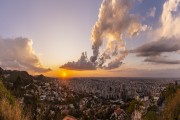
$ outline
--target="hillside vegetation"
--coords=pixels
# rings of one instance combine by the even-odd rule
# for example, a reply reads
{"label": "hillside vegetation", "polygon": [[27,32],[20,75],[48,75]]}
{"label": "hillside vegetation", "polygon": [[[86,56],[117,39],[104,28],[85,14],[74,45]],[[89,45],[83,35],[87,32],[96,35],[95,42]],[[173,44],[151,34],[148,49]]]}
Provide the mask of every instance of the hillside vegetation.
{"label": "hillside vegetation", "polygon": [[15,100],[14,96],[12,96],[10,92],[5,88],[2,82],[2,80],[0,77],[0,120],[28,120],[28,118],[23,115],[23,112],[19,103]]}
{"label": "hillside vegetation", "polygon": [[164,91],[162,91],[160,98],[158,102],[159,108],[161,105],[163,109],[158,112],[158,106],[154,105],[155,106],[151,106],[147,109],[147,113],[143,116],[143,120],[180,120],[180,86],[176,83],[177,84],[172,84],[172,83],[168,85]]}
{"label": "hillside vegetation", "polygon": [[158,119],[163,120],[180,120],[180,86],[179,86],[176,84],[169,84],[169,85],[162,93],[161,99],[162,98],[163,100],[161,101],[165,101],[163,103],[165,104],[165,108],[164,109],[161,113],[159,117],[161,117]]}

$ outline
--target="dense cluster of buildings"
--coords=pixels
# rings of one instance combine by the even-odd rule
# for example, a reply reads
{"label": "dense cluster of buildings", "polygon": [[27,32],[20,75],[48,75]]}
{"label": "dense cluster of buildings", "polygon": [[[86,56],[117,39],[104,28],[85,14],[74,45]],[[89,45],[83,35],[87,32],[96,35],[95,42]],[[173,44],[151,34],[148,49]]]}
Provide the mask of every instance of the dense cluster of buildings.
{"label": "dense cluster of buildings", "polygon": [[[130,78],[74,78],[67,80],[63,80],[52,78],[48,78],[44,76],[35,76],[37,77],[30,76],[26,73],[19,78],[13,76],[12,72],[5,72],[2,76],[5,80],[4,82],[9,89],[13,90],[19,101],[24,107],[31,106],[34,111],[33,113],[34,119],[42,118],[51,119],[61,119],[68,120],[66,119],[79,120],[102,120],[106,119],[113,120],[124,120],[129,114],[127,107],[131,105],[130,101],[134,100],[140,103],[137,107],[137,109],[133,110],[130,116],[132,120],[140,120],[142,116],[146,111],[149,106],[156,105],[159,99],[161,93],[169,82],[174,82],[173,80],[149,79],[151,78],[144,79],[138,78],[134,79]],[[14,78],[18,79],[13,81]],[[25,83],[24,81],[30,81]]]}
{"label": "dense cluster of buildings", "polygon": [[74,91],[77,92],[84,92],[96,94],[104,98],[109,99],[120,99],[124,97],[140,99],[140,98],[144,97],[144,99],[147,99],[147,96],[151,95],[154,99],[158,99],[159,94],[160,96],[161,91],[163,91],[168,82],[168,79],[167,81],[161,80],[147,79],[149,80],[143,79],[145,80],[133,80],[125,78],[124,79],[122,78],[75,78],[66,82],[68,82],[68,87]]}

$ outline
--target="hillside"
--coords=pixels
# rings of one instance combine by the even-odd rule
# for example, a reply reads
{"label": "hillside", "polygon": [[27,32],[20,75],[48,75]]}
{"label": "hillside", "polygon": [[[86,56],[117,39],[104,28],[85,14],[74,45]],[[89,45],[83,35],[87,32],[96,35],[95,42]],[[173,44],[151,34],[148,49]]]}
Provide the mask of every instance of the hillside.
{"label": "hillside", "polygon": [[19,103],[16,101],[15,97],[11,95],[11,94],[4,86],[2,82],[2,78],[0,78],[0,120],[28,120],[28,118],[26,118],[23,114],[22,110]]}
{"label": "hillside", "polygon": [[180,120],[180,87],[176,86],[174,86],[170,85],[165,92],[165,108],[162,113],[161,116],[162,116],[161,119],[164,120]]}
{"label": "hillside", "polygon": [[[166,88],[161,94],[161,96],[158,102],[158,106],[152,106],[148,108],[147,112],[143,118],[143,120],[180,120],[180,86],[179,86],[176,84],[169,84]],[[158,107],[162,109],[161,110],[159,109],[161,111],[158,111]]]}

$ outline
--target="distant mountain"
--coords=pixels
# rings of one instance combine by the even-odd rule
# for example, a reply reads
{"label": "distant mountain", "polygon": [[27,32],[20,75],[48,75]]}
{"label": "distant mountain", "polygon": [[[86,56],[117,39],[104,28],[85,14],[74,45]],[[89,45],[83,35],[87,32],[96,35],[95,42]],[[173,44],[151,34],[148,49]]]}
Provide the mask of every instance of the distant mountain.
{"label": "distant mountain", "polygon": [[41,74],[42,75],[38,75],[34,76],[27,74],[29,73],[25,71],[9,70],[3,70],[0,66],[0,76],[2,76],[4,81],[13,83],[17,82],[18,77],[20,81],[21,79],[21,84],[24,86],[33,82],[33,80],[37,80],[43,82],[48,82],[54,79],[54,78],[47,77]]}
{"label": "distant mountain", "polygon": [[4,80],[4,81],[9,82],[10,82],[14,83],[17,79],[19,76],[21,78],[23,82],[21,83],[24,85],[26,85],[32,82],[33,78],[33,76],[29,75],[26,71],[22,71],[12,70],[14,71],[9,70],[5,70],[1,69],[1,76],[3,76]]}
{"label": "distant mountain", "polygon": [[38,80],[40,80],[42,83],[43,81],[46,82],[53,80],[54,78],[47,77],[41,74],[42,75],[39,75],[33,76],[33,79]]}
{"label": "distant mountain", "polygon": [[0,75],[2,75],[4,70],[0,67]]}

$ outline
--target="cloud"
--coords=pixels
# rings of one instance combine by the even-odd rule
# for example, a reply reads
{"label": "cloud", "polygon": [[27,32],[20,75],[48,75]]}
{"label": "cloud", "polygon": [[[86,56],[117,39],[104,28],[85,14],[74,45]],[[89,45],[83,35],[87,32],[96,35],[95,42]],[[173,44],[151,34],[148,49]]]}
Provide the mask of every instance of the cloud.
{"label": "cloud", "polygon": [[156,34],[158,34],[165,37],[171,37],[173,36],[180,37],[180,31],[179,33],[180,23],[180,18],[179,9],[178,9],[180,5],[180,0],[168,0],[164,3],[163,8],[163,9],[161,17],[161,24],[162,26],[158,29],[158,33]]}
{"label": "cloud", "polygon": [[175,38],[177,37],[173,37],[171,38],[162,38],[157,41],[153,41],[145,44],[139,47],[132,51],[132,52],[137,53],[137,56],[146,57],[151,56],[155,56],[163,54],[161,53],[174,52],[178,52],[180,49],[180,39]]}
{"label": "cloud", "polygon": [[[152,39],[154,39],[157,41],[151,41],[153,42],[146,43],[137,48],[130,52],[136,53],[138,57],[145,57],[144,61],[147,62],[163,64],[180,64],[180,60],[174,60],[170,59],[168,55],[171,53],[176,53],[178,54],[180,50],[180,34],[179,30],[180,26],[180,16],[178,8],[180,5],[180,0],[166,0],[163,6],[162,15],[161,13],[160,27],[156,29]],[[164,53],[168,53],[166,57],[163,56]]]}
{"label": "cloud", "polygon": [[153,7],[152,9],[151,7],[147,13],[147,17],[155,17],[156,13],[156,7]]}
{"label": "cloud", "polygon": [[88,60],[87,53],[85,52],[83,52],[79,60],[76,62],[72,61],[74,62],[69,62],[59,67],[64,69],[79,70],[95,70],[96,68],[96,67],[92,62]]}
{"label": "cloud", "polygon": [[[131,8],[132,4],[129,0],[103,0],[99,12],[98,19],[92,29],[92,35],[91,33],[93,54],[90,58],[90,61],[87,57],[87,55],[82,54],[81,58],[76,62],[70,62],[60,67],[63,68],[79,70],[100,69],[104,69],[108,70],[117,68],[121,66],[123,59],[127,56],[129,51],[127,50],[125,42],[125,38],[129,37],[131,38],[137,35],[141,32],[146,30],[151,29],[148,25],[144,25],[140,23],[138,16],[129,12]],[[149,42],[129,52],[135,53],[140,57],[145,57],[144,61],[147,62],[169,64],[179,64],[179,60],[173,60],[163,56],[164,53],[173,53],[171,52],[179,53],[180,49],[180,34],[179,30],[180,26],[180,15],[178,12],[178,7],[180,3],[180,0],[168,0],[164,2],[160,23],[160,27],[155,30],[154,31],[152,39],[155,39],[156,41]],[[151,17],[155,17],[156,13],[156,7],[152,7],[147,13],[147,16]]]}
{"label": "cloud", "polygon": [[135,53],[138,55],[136,56],[143,57],[147,57],[144,60],[144,62],[158,63],[161,64],[180,64],[180,60],[176,60],[168,59],[167,55],[165,58],[163,55],[165,53],[170,53],[175,52],[173,53],[178,53],[178,52],[180,49],[180,39],[178,39],[174,37],[170,38],[161,38],[161,39],[157,41],[153,41],[145,44],[139,47],[132,51],[130,52]]}
{"label": "cloud", "polygon": [[[103,0],[99,12],[98,19],[93,28],[92,27],[92,32],[91,36],[92,40],[92,44],[93,56],[90,57],[90,62],[86,56],[87,61],[81,58],[84,57],[83,53],[80,59],[76,62],[70,62],[60,67],[63,68],[74,69],[79,70],[84,69],[82,70],[89,69],[108,69],[106,70],[118,68],[122,63],[122,60],[126,57],[128,53],[126,48],[125,43],[123,36],[127,36],[132,37],[138,35],[140,31],[145,31],[150,28],[146,25],[142,25],[139,21],[137,16],[128,12],[131,8],[131,4],[129,0]],[[105,49],[101,52],[98,50],[103,46],[101,45],[105,44]]]}
{"label": "cloud", "polygon": [[[130,7],[131,9],[131,4],[129,0],[103,0],[102,4],[101,5],[99,14],[98,19],[92,30],[92,40],[93,44],[92,46],[93,52],[93,56],[90,57],[91,62],[96,63],[97,67],[101,68],[110,69],[118,67],[123,62],[121,62],[126,56],[127,55],[125,43],[123,36],[128,36],[132,37],[139,34],[139,32],[144,31],[149,27],[147,25],[143,25],[139,22],[138,17],[138,16],[129,13]],[[103,43],[107,44],[105,45],[105,49],[101,54],[99,50],[101,48]]]}
{"label": "cloud", "polygon": [[126,68],[128,69],[120,70],[112,70],[110,71],[116,75],[117,73],[118,77],[120,75],[131,77],[152,77],[150,78],[155,77],[169,78],[180,77],[180,68],[174,69],[159,69],[161,68],[157,69],[144,69],[130,68]]}
{"label": "cloud", "polygon": [[23,38],[21,37],[13,39],[14,38],[1,38],[0,36],[0,66],[5,69],[9,69],[24,70],[35,72],[47,72],[51,70],[43,68],[41,64],[39,59],[35,53],[32,47],[32,40],[31,40],[27,38]]}
{"label": "cloud", "polygon": [[[150,27],[146,25],[143,25],[140,23],[137,15],[131,14],[129,12],[131,8],[131,4],[130,0],[103,0],[103,1],[99,10],[98,20],[96,22],[92,29],[91,37],[92,39],[92,46],[93,54],[90,58],[90,61],[87,57],[87,55],[82,54],[81,58],[76,62],[69,62],[60,67],[61,68],[80,70],[87,70],[104,69],[108,70],[117,68],[121,66],[123,60],[128,54],[125,43],[124,39],[124,35],[126,37],[132,37],[137,35],[142,31],[146,31]],[[103,48],[103,45],[105,45],[105,48]],[[102,51],[100,51],[100,48],[102,48]]]}
{"label": "cloud", "polygon": [[147,58],[143,61],[148,62],[161,64],[180,64],[180,60],[167,59],[169,58],[162,56],[152,56]]}

